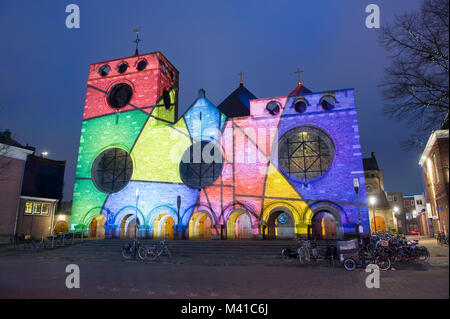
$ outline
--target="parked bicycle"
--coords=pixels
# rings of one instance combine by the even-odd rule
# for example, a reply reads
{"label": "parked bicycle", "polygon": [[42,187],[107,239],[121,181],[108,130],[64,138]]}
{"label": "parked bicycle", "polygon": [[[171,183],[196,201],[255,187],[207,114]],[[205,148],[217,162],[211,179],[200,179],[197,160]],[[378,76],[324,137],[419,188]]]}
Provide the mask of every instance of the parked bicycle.
{"label": "parked bicycle", "polygon": [[138,254],[139,249],[141,246],[139,241],[138,240],[134,240],[126,244],[122,247],[122,256],[126,259],[131,259],[132,257],[136,257]]}
{"label": "parked bicycle", "polygon": [[141,245],[138,250],[139,257],[143,260],[155,260],[160,257],[160,256],[165,255],[171,258],[171,254],[165,242],[165,240],[163,240],[154,245],[149,246],[145,246]]}
{"label": "parked bicycle", "polygon": [[355,239],[347,241],[338,241],[338,247],[340,259],[340,262],[343,263],[345,269],[349,271],[353,271],[357,267],[365,267],[370,264],[375,264],[382,270],[389,270],[391,266],[391,261],[389,256],[381,254],[379,255],[366,256],[364,248],[359,244],[358,239]]}
{"label": "parked bicycle", "polygon": [[441,245],[448,245],[448,235],[449,234],[439,233],[436,238],[437,239],[437,243]]}

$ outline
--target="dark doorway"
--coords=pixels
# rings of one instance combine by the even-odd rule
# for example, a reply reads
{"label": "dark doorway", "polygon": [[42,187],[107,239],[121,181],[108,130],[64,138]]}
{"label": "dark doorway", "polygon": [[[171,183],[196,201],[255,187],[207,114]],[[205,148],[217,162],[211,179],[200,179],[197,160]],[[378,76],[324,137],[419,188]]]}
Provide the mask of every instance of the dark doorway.
{"label": "dark doorway", "polygon": [[314,215],[311,226],[312,230],[312,234],[313,238],[320,239],[338,239],[338,228],[336,219],[332,213],[325,211],[320,211]]}
{"label": "dark doorway", "polygon": [[289,213],[284,211],[276,211],[271,213],[268,220],[267,225],[267,239],[290,239],[295,237],[294,224],[293,216]]}

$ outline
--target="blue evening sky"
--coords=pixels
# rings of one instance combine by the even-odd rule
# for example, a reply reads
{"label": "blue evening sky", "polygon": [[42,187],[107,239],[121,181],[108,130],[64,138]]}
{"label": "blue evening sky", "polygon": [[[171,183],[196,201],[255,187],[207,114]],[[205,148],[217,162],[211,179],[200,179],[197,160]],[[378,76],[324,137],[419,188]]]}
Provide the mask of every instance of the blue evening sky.
{"label": "blue evening sky", "polygon": [[[217,105],[239,85],[238,73],[243,70],[246,87],[259,98],[288,94],[296,85],[295,70],[299,67],[305,71],[302,76],[305,86],[314,91],[348,88],[355,88],[363,156],[368,156],[373,151],[383,172],[386,190],[414,194],[422,193],[422,185],[418,163],[420,152],[403,152],[399,143],[413,131],[414,127],[387,119],[381,112],[383,103],[378,86],[384,67],[389,63],[386,52],[377,44],[379,29],[366,29],[365,24],[365,7],[373,2],[380,6],[382,24],[391,21],[394,16],[419,7],[421,0],[328,0],[308,1],[228,0],[154,1],[46,0],[34,1],[8,0],[2,2],[0,13],[0,93],[0,129],[10,129],[19,142],[36,146],[37,152],[48,151],[50,159],[67,160],[64,197],[68,201],[72,196],[88,70],[90,63],[134,55],[134,28],[142,29],[141,53],[160,50],[180,71],[180,113],[194,101],[199,88],[204,88],[209,99]],[[81,13],[81,29],[67,29],[65,7],[72,2],[79,5]]]}

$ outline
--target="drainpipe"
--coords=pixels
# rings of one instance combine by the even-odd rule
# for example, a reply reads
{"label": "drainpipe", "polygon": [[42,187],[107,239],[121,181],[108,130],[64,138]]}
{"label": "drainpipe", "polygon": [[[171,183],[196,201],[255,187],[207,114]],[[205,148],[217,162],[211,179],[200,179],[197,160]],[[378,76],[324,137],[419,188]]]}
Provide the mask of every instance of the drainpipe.
{"label": "drainpipe", "polygon": [[[55,200],[53,203],[53,208],[52,219],[51,224],[50,235],[53,235],[54,224],[54,220],[56,211],[56,207],[59,201],[60,200]],[[69,230],[70,232],[70,229]]]}
{"label": "drainpipe", "polygon": [[14,244],[16,240],[16,236],[18,217],[21,197],[23,182],[27,157],[26,157],[23,164],[22,176],[21,179],[19,193],[18,201],[16,211],[15,223],[14,228],[14,234],[13,240]]}

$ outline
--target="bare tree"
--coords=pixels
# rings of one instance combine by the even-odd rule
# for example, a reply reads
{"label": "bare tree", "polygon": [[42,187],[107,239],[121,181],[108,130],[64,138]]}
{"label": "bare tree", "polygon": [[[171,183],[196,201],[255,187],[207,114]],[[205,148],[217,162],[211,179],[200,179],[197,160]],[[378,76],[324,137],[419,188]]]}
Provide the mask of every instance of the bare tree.
{"label": "bare tree", "polygon": [[384,113],[389,117],[410,123],[416,130],[407,141],[403,143],[405,149],[411,149],[417,147],[422,147],[431,130],[440,128],[444,126],[448,128],[449,104],[449,0],[425,0],[419,10],[396,17],[392,25],[384,26],[381,31],[379,42],[390,54],[392,62],[385,70],[380,86],[386,104],[383,109]]}
{"label": "bare tree", "polygon": [[6,178],[7,172],[11,162],[11,159],[7,156],[10,151],[10,147],[8,145],[0,143],[0,181],[6,180]]}

